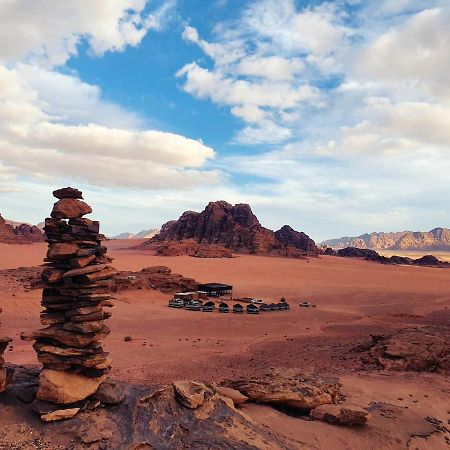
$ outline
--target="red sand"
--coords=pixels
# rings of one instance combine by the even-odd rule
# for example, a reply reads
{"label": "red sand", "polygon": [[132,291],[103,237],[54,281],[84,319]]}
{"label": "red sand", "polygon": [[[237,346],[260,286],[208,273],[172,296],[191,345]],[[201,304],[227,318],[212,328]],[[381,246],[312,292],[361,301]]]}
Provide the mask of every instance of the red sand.
{"label": "red sand", "polygon": [[[430,399],[408,405],[423,417],[432,405],[435,416],[447,422],[446,411],[450,402],[450,386],[443,376],[426,374],[411,375],[407,381],[399,374],[378,375],[379,379],[349,374],[355,369],[355,361],[345,356],[353,346],[373,333],[384,332],[390,329],[437,322],[448,327],[450,299],[450,270],[444,269],[401,266],[389,266],[347,258],[325,257],[302,260],[243,255],[230,259],[200,259],[188,257],[157,257],[150,251],[139,251],[128,248],[137,241],[111,241],[109,254],[115,258],[114,265],[118,270],[136,270],[155,265],[166,265],[176,272],[203,282],[215,281],[233,284],[235,296],[254,296],[273,301],[284,296],[291,305],[291,311],[278,311],[257,316],[194,312],[166,308],[170,296],[154,291],[140,290],[118,294],[109,324],[112,333],[104,344],[114,360],[113,377],[139,382],[167,382],[177,378],[219,380],[256,372],[262,373],[271,366],[312,370],[318,369],[342,373],[351,395],[366,405],[373,398],[380,401],[389,397],[406,397],[405,392],[420,396],[426,390]],[[2,281],[0,305],[3,309],[1,333],[14,336],[14,350],[4,355],[8,362],[24,364],[36,363],[35,354],[29,342],[20,342],[19,333],[39,328],[40,290],[25,292],[20,284]],[[15,245],[0,245],[0,269],[41,264],[47,244]],[[276,421],[275,412],[248,406],[260,421]],[[329,438],[304,439],[317,448],[332,448]],[[298,302],[307,300],[316,303],[318,308],[298,308]],[[132,342],[123,342],[126,335],[133,336]],[[363,441],[353,441],[358,449]],[[335,448],[353,448],[344,444]],[[312,424],[313,429],[324,425]]]}

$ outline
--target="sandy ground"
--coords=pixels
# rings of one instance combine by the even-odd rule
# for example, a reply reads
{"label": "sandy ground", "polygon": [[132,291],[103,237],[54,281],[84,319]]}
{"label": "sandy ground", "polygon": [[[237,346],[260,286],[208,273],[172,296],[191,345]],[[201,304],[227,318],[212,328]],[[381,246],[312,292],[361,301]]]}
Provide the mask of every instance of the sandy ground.
{"label": "sandy ground", "polygon": [[[200,259],[188,257],[157,257],[150,251],[138,251],[129,247],[137,241],[113,241],[108,243],[110,255],[115,258],[114,265],[120,270],[136,270],[155,265],[166,265],[176,272],[203,282],[224,282],[234,285],[234,296],[254,296],[273,301],[284,296],[291,305],[291,311],[279,311],[257,316],[193,312],[166,308],[170,296],[154,291],[140,290],[122,293],[116,299],[112,317],[108,322],[112,332],[105,342],[106,350],[111,352],[114,363],[113,377],[133,382],[169,382],[177,378],[185,378],[218,381],[238,376],[264,372],[271,367],[338,373],[342,378],[345,389],[361,404],[367,405],[371,401],[394,401],[408,407],[408,411],[423,417],[432,413],[446,424],[449,419],[450,387],[448,380],[439,375],[419,374],[409,375],[408,379],[398,374],[362,375],[357,372],[364,369],[350,350],[370,335],[413,325],[436,324],[450,326],[450,269],[382,265],[348,258],[324,257],[305,260],[242,255],[231,259]],[[35,354],[29,342],[20,342],[19,333],[39,328],[40,290],[26,292],[17,282],[1,280],[0,285],[0,306],[3,310],[1,333],[14,337],[13,350],[4,356],[9,363],[36,364]],[[47,244],[15,245],[0,245],[0,269],[41,264]],[[364,436],[357,440],[342,436],[342,441],[333,446],[330,437],[317,438],[317,427],[329,426],[306,422],[304,441],[313,448],[395,448],[395,435],[389,446],[368,445]],[[291,418],[282,417],[271,409],[256,405],[248,406],[248,413],[261,423],[283,423],[286,435],[298,432],[289,425]],[[318,308],[298,308],[298,302],[307,300],[316,303]],[[416,448],[447,448],[440,439],[431,447],[416,444]],[[123,342],[126,335],[133,336],[132,342]],[[415,403],[409,395],[418,396]]]}

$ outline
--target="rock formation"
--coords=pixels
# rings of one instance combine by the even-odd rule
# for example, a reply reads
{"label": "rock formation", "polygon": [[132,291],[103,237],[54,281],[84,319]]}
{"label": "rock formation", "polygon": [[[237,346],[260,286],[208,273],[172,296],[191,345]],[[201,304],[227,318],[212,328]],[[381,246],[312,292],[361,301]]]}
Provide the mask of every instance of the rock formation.
{"label": "rock formation", "polygon": [[0,242],[3,243],[13,244],[14,243],[26,243],[43,241],[44,237],[42,231],[38,227],[26,224],[13,225],[4,219],[0,213]]}
{"label": "rock formation", "polygon": [[432,255],[426,255],[418,259],[415,259],[394,255],[390,257],[382,256],[374,250],[351,247],[346,247],[348,248],[341,249],[336,252],[332,250],[325,250],[324,254],[343,257],[349,257],[364,258],[365,260],[377,262],[383,264],[399,264],[408,265],[427,266],[446,267],[450,267],[450,263],[440,260]]}
{"label": "rock formation", "polygon": [[124,232],[117,235],[111,237],[111,239],[117,240],[126,239],[149,239],[153,237],[157,234],[158,234],[160,230],[158,229],[149,229],[147,230],[143,230],[137,233]]}
{"label": "rock formation", "polygon": [[319,251],[313,240],[303,233],[294,231],[290,226],[285,226],[276,232],[263,227],[253,213],[249,205],[245,204],[232,205],[224,201],[218,201],[209,203],[201,213],[190,211],[184,212],[178,220],[168,222],[162,226],[160,233],[148,241],[144,246],[158,248],[162,243],[192,241],[198,244],[207,245],[215,244],[226,248],[233,252],[238,252],[262,255],[275,255],[292,256],[317,255]]}
{"label": "rock formation", "polygon": [[391,336],[374,336],[370,355],[375,359],[378,364],[386,370],[411,371],[424,371],[431,372],[438,371],[444,363],[448,353],[449,343],[444,334],[440,335],[437,333],[419,329],[406,329],[394,334]]}
{"label": "rock formation", "polygon": [[[0,335],[0,394],[5,391],[10,381],[12,375],[10,370],[4,366],[5,361],[3,355],[5,351],[12,339],[8,337]],[[0,315],[2,311],[0,307]]]}
{"label": "rock formation", "polygon": [[154,266],[145,268],[138,272],[126,271],[119,272],[115,278],[115,285],[114,289],[118,291],[141,289],[155,289],[164,292],[180,292],[193,291],[197,290],[199,284],[195,279],[183,277],[181,274],[172,273],[170,268],[165,266]]}
{"label": "rock formation", "polygon": [[365,425],[371,417],[370,413],[364,408],[354,405],[324,404],[326,405],[321,405],[310,411],[310,417],[315,420],[321,420],[330,423],[345,425]]}
{"label": "rock formation", "polygon": [[50,218],[45,219],[45,232],[49,246],[42,276],[44,287],[42,297],[41,323],[45,326],[30,336],[22,335],[23,340],[35,340],[34,346],[39,360],[44,366],[39,379],[38,399],[59,404],[69,404],[82,400],[95,393],[110,369],[111,361],[99,342],[110,332],[103,321],[111,315],[102,308],[111,306],[109,292],[113,284],[112,276],[117,272],[110,266],[111,259],[106,256],[106,247],[102,246],[99,237],[99,223],[82,217],[93,210],[82,200],[82,192],[72,188],[62,188],[53,193],[59,200],[55,203]]}
{"label": "rock formation", "polygon": [[192,239],[187,239],[189,240],[161,242],[156,248],[156,253],[161,256],[178,256],[187,255],[199,258],[232,258],[232,251],[224,246],[216,244],[200,244]]}
{"label": "rock formation", "polygon": [[416,232],[408,231],[387,233],[379,232],[368,233],[355,237],[345,237],[323,241],[322,245],[336,249],[340,249],[348,247],[353,247],[365,249],[375,249],[421,251],[450,251],[450,229],[446,228],[436,228],[426,232]]}
{"label": "rock formation", "polygon": [[310,410],[324,404],[330,404],[335,403],[340,393],[340,384],[336,379],[324,380],[317,377],[305,377],[301,375],[293,376],[280,376],[277,374],[267,374],[261,378],[252,378],[248,380],[239,380],[229,383],[229,387],[235,389],[247,397],[249,401],[286,407],[302,411],[306,410]]}

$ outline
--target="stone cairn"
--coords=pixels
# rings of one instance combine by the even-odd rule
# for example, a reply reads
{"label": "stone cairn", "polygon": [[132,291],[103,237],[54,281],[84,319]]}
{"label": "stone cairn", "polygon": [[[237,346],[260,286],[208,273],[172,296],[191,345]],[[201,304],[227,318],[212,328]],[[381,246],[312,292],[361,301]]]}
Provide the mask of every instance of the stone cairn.
{"label": "stone cairn", "polygon": [[[12,371],[4,366],[5,361],[3,355],[9,344],[13,340],[9,337],[3,336],[0,335],[0,393],[5,391],[12,375]],[[3,311],[0,307],[0,313]]]}
{"label": "stone cairn", "polygon": [[102,347],[101,340],[109,334],[109,330],[103,321],[112,315],[102,309],[112,306],[109,293],[114,283],[113,276],[117,273],[110,265],[111,259],[105,255],[107,250],[101,243],[98,221],[92,221],[82,216],[92,212],[91,207],[83,201],[82,192],[76,189],[68,187],[52,192],[58,200],[54,205],[50,218],[45,218],[45,228],[46,240],[49,245],[42,277],[44,284],[42,299],[41,323],[45,327],[27,336],[21,336],[26,340],[35,340],[34,347],[39,361],[43,366],[39,379],[37,398],[42,401],[68,405],[81,401],[94,394],[110,370],[112,361]]}

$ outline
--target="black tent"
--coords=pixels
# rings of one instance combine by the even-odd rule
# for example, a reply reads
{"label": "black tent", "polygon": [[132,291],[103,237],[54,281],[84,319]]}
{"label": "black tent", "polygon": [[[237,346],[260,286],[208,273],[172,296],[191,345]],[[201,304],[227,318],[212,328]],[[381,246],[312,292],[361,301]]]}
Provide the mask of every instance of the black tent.
{"label": "black tent", "polygon": [[225,284],[219,283],[207,283],[205,284],[199,284],[198,286],[198,290],[206,292],[208,296],[217,297],[224,295],[232,295],[232,292],[233,286]]}
{"label": "black tent", "polygon": [[242,305],[240,304],[235,304],[233,307],[233,313],[238,313],[242,314],[244,311],[244,309]]}

